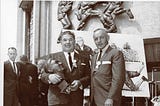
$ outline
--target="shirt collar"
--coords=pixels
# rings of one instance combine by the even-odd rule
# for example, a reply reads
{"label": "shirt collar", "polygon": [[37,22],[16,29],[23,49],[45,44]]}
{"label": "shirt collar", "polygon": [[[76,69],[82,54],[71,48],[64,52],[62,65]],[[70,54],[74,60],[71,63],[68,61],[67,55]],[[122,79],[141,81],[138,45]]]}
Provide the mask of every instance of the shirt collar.
{"label": "shirt collar", "polygon": [[[72,59],[74,58],[74,54],[76,54],[74,52],[70,52]],[[65,57],[68,57],[68,52],[64,52]]]}
{"label": "shirt collar", "polygon": [[[69,52],[64,52],[65,55],[68,55]],[[71,55],[74,55],[74,52],[70,52]]]}
{"label": "shirt collar", "polygon": [[16,62],[9,59],[9,61],[12,65],[14,63],[12,62]]}
{"label": "shirt collar", "polygon": [[[102,52],[104,52],[108,49],[109,45],[108,43],[102,50]],[[99,51],[100,53],[100,48]]]}

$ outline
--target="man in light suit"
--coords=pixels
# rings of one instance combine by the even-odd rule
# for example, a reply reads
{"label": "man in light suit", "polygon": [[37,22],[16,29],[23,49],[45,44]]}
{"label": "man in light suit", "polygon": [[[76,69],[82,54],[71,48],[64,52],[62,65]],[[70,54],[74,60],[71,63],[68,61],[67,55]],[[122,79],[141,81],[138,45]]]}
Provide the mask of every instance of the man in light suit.
{"label": "man in light suit", "polygon": [[91,100],[92,106],[120,106],[121,96],[121,91],[124,83],[125,77],[125,65],[123,55],[119,50],[111,48],[108,43],[109,39],[109,35],[107,33],[105,29],[103,29],[99,28],[94,31],[93,36],[94,41],[97,47],[97,51],[96,49],[92,59],[91,68],[92,72],[91,73]]}
{"label": "man in light suit", "polygon": [[51,106],[83,106],[83,89],[89,85],[90,83],[90,68],[89,63],[85,61],[85,60],[75,49],[75,34],[69,31],[64,31],[66,32],[62,32],[58,40],[59,40],[62,46],[62,52],[52,53],[54,54],[50,54],[46,57],[49,58],[62,62],[62,63],[64,67],[63,73],[64,75],[64,80],[69,84],[70,84],[71,91],[69,94],[65,94],[60,92],[61,91],[58,87],[58,85],[61,81],[62,80],[61,76],[60,76],[56,74],[42,73],[42,75],[41,80],[49,84],[50,82],[48,93],[48,105]]}
{"label": "man in light suit", "polygon": [[18,80],[20,68],[19,63],[18,65],[15,61],[17,54],[17,50],[15,49],[17,48],[11,47],[9,48],[8,49],[8,54],[9,60],[5,61],[4,64],[4,106],[19,106],[19,101],[18,97],[19,91],[18,93],[19,89],[19,82]]}

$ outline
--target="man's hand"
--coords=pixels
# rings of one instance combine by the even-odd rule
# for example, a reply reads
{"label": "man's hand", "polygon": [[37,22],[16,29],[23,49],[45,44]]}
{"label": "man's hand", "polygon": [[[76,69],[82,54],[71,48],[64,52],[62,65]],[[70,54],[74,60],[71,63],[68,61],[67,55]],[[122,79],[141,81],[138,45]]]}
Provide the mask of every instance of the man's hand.
{"label": "man's hand", "polygon": [[48,76],[50,81],[52,84],[56,84],[61,81],[62,78],[60,78],[62,77],[57,74],[51,74]]}
{"label": "man's hand", "polygon": [[30,83],[31,85],[32,83],[32,78],[33,80],[32,76],[29,76],[28,79]]}
{"label": "man's hand", "polygon": [[113,100],[111,99],[106,99],[105,104],[105,106],[113,106]]}
{"label": "man's hand", "polygon": [[79,80],[74,80],[71,84],[71,91],[75,91],[80,87],[81,83]]}

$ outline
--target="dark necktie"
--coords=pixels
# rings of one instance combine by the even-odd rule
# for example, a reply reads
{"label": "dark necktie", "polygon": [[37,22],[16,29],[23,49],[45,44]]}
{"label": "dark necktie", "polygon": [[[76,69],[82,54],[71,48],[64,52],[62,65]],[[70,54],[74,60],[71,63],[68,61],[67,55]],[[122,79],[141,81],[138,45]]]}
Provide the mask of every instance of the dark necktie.
{"label": "dark necktie", "polygon": [[16,74],[16,69],[15,64],[17,63],[13,62],[13,70]]}
{"label": "dark necktie", "polygon": [[98,62],[101,58],[102,52],[102,49],[100,49],[100,52],[98,57],[97,60]]}
{"label": "dark necktie", "polygon": [[72,64],[72,60],[71,53],[68,53],[68,57],[70,66],[72,69],[73,62]]}

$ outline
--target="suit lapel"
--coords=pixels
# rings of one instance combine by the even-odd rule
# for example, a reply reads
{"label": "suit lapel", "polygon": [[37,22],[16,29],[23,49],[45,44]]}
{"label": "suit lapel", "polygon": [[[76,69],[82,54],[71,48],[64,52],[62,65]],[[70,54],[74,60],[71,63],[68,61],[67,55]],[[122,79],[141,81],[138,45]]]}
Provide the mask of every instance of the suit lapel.
{"label": "suit lapel", "polygon": [[8,60],[8,62],[7,62],[11,72],[11,74],[12,72],[15,76],[16,74],[13,69],[11,62]]}
{"label": "suit lapel", "polygon": [[96,64],[98,53],[98,52],[94,54],[92,58],[91,68],[92,72],[90,73],[95,74],[96,73],[95,66],[96,68]]}
{"label": "suit lapel", "polygon": [[107,56],[109,52],[110,50],[111,52],[112,47],[111,49],[110,45],[103,55],[100,60],[101,61],[103,61]]}
{"label": "suit lapel", "polygon": [[[97,73],[102,70],[99,70],[95,69],[97,60],[98,53],[96,53],[93,58],[93,62],[92,69],[93,70],[92,73],[96,74]],[[100,60],[101,61],[105,60],[108,56],[108,53],[113,49],[109,46],[108,48],[103,55]],[[99,65],[99,67],[100,67],[100,66]]]}
{"label": "suit lapel", "polygon": [[67,62],[66,58],[63,51],[62,53],[61,51],[60,56],[60,60],[64,65],[67,69],[68,73],[70,70],[70,69]]}
{"label": "suit lapel", "polygon": [[17,75],[19,76],[20,75],[20,71],[21,67],[19,63],[16,62],[17,70]]}
{"label": "suit lapel", "polygon": [[[67,69],[68,72],[72,72],[72,71],[69,67],[65,56],[64,52],[60,52],[59,55],[59,61],[61,61]],[[74,61],[75,59],[77,64],[79,60],[79,55],[76,50],[75,52],[74,50]]]}

